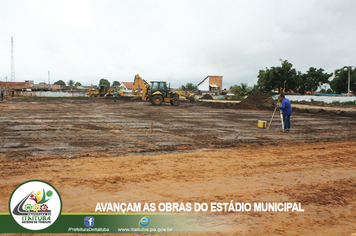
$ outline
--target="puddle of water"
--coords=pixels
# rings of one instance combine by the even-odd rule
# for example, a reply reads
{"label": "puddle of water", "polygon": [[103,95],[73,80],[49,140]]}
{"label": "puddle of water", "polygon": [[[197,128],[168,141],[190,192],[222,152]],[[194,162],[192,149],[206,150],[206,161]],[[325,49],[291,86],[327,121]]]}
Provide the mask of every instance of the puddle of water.
{"label": "puddle of water", "polygon": [[39,130],[48,128],[52,128],[50,126],[44,125],[36,125],[30,124],[32,125],[18,125],[10,127],[7,129],[17,130],[15,131],[30,130]]}
{"label": "puddle of water", "polygon": [[214,124],[217,126],[224,127],[234,127],[237,125],[235,124],[229,124],[219,123]]}
{"label": "puddle of water", "polygon": [[0,143],[0,148],[12,148],[17,147],[22,144],[20,143]]}
{"label": "puddle of water", "polygon": [[226,140],[235,140],[237,137],[237,135],[229,135],[227,136],[219,137],[219,139]]}
{"label": "puddle of water", "polygon": [[258,138],[252,137],[242,136],[238,136],[237,140],[238,139],[249,140],[255,140]]}
{"label": "puddle of water", "polygon": [[251,118],[247,119],[240,119],[243,121],[256,121],[257,124],[258,120],[259,119],[254,118]]}

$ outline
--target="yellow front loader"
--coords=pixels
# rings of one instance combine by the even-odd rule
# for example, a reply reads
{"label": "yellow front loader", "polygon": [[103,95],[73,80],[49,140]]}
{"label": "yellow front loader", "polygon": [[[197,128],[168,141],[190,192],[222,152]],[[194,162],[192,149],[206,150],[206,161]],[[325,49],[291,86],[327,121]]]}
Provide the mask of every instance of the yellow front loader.
{"label": "yellow front loader", "polygon": [[[97,89],[92,89],[88,94],[91,98],[100,97],[109,97],[114,95],[114,91],[110,89],[110,86],[108,89],[106,85],[99,85],[99,88]],[[117,91],[119,97],[124,95],[122,91]]]}
{"label": "yellow front loader", "polygon": [[160,105],[164,102],[169,102],[173,105],[176,106],[180,104],[179,96],[181,95],[191,101],[195,101],[194,96],[187,91],[183,92],[179,91],[170,91],[167,87],[166,82],[158,81],[151,81],[151,85],[148,83],[138,75],[136,75],[134,80],[134,84],[133,88],[132,93],[136,95],[140,95],[144,101],[150,101],[154,105]]}

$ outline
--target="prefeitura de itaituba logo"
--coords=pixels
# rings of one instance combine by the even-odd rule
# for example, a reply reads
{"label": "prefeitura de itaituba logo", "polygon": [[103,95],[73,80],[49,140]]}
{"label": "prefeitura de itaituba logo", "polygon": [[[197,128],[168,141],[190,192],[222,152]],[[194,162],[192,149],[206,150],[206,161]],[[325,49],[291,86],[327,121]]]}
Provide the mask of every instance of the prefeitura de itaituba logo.
{"label": "prefeitura de itaituba logo", "polygon": [[45,182],[36,180],[32,180],[24,183],[17,187],[11,196],[9,206],[11,215],[12,215],[16,222],[26,229],[35,230],[40,230],[46,228],[55,222],[59,215],[61,211],[61,200],[59,195],[57,191],[52,186]]}

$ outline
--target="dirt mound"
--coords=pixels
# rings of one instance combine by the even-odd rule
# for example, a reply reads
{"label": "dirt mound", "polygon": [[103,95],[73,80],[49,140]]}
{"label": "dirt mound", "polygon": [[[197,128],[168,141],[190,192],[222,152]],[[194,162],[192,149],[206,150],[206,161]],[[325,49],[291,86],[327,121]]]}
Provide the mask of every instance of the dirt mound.
{"label": "dirt mound", "polygon": [[[274,107],[276,103],[276,102],[269,94],[260,92],[261,91],[256,91],[255,93],[251,94],[244,100],[239,103],[226,103],[208,102],[204,102],[199,105],[204,106],[216,108],[231,108],[240,109],[257,110],[270,109]],[[208,95],[208,96],[203,95],[207,97],[211,95]],[[206,98],[201,98],[204,99],[208,99]]]}
{"label": "dirt mound", "polygon": [[256,109],[254,108],[262,109],[269,108],[273,107],[276,103],[273,99],[269,94],[260,92],[261,91],[256,91],[255,93],[251,94],[244,100],[239,104],[239,107],[241,108]]}
{"label": "dirt mound", "polygon": [[133,102],[139,102],[143,101],[141,97],[137,96],[132,97],[130,96],[121,96],[116,100],[120,101]]}
{"label": "dirt mound", "polygon": [[213,99],[213,98],[210,94],[206,94],[199,99]]}

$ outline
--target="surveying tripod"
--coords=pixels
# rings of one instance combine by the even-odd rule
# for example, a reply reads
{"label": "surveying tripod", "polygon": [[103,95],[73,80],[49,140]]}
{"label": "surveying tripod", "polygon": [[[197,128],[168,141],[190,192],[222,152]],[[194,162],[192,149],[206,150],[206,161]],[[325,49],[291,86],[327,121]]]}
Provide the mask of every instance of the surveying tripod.
{"label": "surveying tripod", "polygon": [[[267,128],[268,130],[270,126],[273,119],[275,113],[278,107],[281,106],[281,102],[279,101],[278,101],[275,108],[272,116],[268,126]],[[282,132],[284,132],[284,125],[283,114],[281,110],[279,109],[281,121],[282,128]]]}

